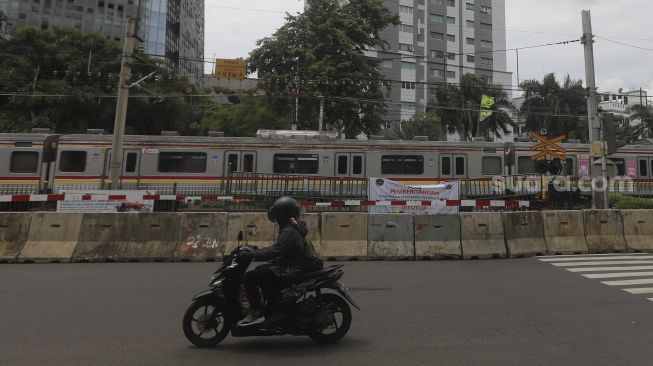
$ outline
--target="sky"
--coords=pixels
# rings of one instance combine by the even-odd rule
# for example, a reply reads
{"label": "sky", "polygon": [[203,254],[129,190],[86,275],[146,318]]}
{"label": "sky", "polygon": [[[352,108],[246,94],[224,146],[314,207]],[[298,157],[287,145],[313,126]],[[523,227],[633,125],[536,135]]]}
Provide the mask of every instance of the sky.
{"label": "sky", "polygon": [[[581,10],[591,10],[593,33],[604,38],[597,38],[594,51],[597,86],[601,92],[644,88],[653,94],[653,28],[650,22],[653,17],[653,2],[649,0],[506,0],[506,29],[508,49],[579,39],[582,33]],[[295,13],[303,10],[304,0],[206,0],[205,58],[226,58],[247,57],[250,51],[256,47],[256,41],[272,34],[284,23],[285,12]],[[584,55],[581,43],[530,49],[519,50],[519,77],[521,81],[529,79],[542,79],[544,75],[553,72],[561,81],[567,73],[574,79],[582,79],[585,85]],[[509,71],[513,72],[513,85],[517,85],[516,55],[514,50],[507,53]],[[207,73],[211,65],[207,63]]]}

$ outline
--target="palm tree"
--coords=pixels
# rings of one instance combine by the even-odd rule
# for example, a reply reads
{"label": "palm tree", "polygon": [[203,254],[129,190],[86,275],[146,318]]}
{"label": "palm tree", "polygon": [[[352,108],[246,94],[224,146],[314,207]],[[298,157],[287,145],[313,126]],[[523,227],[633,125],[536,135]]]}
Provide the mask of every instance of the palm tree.
{"label": "palm tree", "polygon": [[527,129],[531,131],[539,131],[546,128],[550,133],[557,135],[562,134],[568,135],[573,131],[577,131],[581,118],[587,117],[587,105],[586,92],[583,86],[582,80],[573,80],[567,75],[561,85],[552,73],[545,76],[543,80],[526,80],[519,85],[524,91],[524,102],[520,109],[520,115],[525,120]]}
{"label": "palm tree", "polygon": [[632,128],[631,133],[632,138],[636,140],[640,138],[648,138],[653,137],[653,106],[643,105],[637,105],[629,106],[630,120],[640,120],[640,123]]}
{"label": "palm tree", "polygon": [[[489,83],[484,79],[468,73],[461,78],[459,86],[446,84],[437,88],[434,99],[427,107],[427,111],[432,111],[440,118],[443,128],[450,133],[458,132],[462,140],[470,140],[474,137],[484,136],[487,140],[492,134],[506,134],[510,131],[509,127],[517,125],[505,111],[514,109],[506,94],[500,86]],[[483,121],[479,122],[479,115],[481,100],[483,95],[494,97],[495,102],[492,108],[493,114]]]}

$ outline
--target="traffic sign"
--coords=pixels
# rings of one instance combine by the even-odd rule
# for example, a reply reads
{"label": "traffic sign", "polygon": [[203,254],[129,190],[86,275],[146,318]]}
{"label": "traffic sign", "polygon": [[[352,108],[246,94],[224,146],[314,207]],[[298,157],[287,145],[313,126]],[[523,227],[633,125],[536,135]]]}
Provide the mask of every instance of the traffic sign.
{"label": "traffic sign", "polygon": [[540,135],[534,132],[530,132],[530,136],[537,140],[541,142],[529,148],[531,151],[535,151],[540,150],[537,154],[531,157],[533,161],[545,158],[549,155],[562,161],[567,160],[564,156],[567,150],[556,144],[562,141],[567,137],[564,135],[562,135],[549,139],[545,136]]}

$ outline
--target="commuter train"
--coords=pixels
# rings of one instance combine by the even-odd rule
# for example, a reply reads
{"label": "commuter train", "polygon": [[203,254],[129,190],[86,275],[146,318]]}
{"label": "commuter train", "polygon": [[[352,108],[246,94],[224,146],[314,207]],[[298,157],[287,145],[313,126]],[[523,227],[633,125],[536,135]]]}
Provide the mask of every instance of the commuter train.
{"label": "commuter train", "polygon": [[[133,186],[143,189],[156,189],[167,185],[205,187],[221,184],[222,178],[234,172],[255,175],[259,173],[276,174],[295,174],[304,176],[360,178],[371,177],[386,177],[402,182],[433,182],[497,176],[535,174],[536,167],[531,158],[535,153],[529,150],[533,143],[458,142],[424,141],[352,140],[337,139],[334,134],[303,131],[275,131],[261,130],[255,137],[165,136],[125,136],[121,182],[124,187]],[[70,188],[100,189],[108,187],[109,166],[112,136],[101,134],[73,134],[67,135],[28,133],[0,133],[0,189],[2,193],[53,192]],[[609,157],[609,176],[629,176],[640,182],[650,182],[653,177],[653,145],[642,144],[623,147]],[[573,144],[561,144],[566,150],[563,174],[570,176],[584,175],[588,165],[589,145]]]}

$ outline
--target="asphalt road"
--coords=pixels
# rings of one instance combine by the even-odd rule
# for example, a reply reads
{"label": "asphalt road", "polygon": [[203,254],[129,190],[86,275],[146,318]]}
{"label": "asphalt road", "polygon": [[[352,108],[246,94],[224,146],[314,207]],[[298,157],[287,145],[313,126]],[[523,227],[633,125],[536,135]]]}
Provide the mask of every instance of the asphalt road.
{"label": "asphalt road", "polygon": [[342,342],[333,346],[316,346],[309,339],[290,337],[226,339],[224,343],[212,349],[198,349],[188,343],[181,332],[181,317],[193,294],[204,289],[215,264],[199,263],[0,265],[0,365],[398,365],[653,365],[653,302],[588,279],[536,259],[517,260],[420,262],[348,262],[344,279],[364,311],[354,313],[352,329]]}

